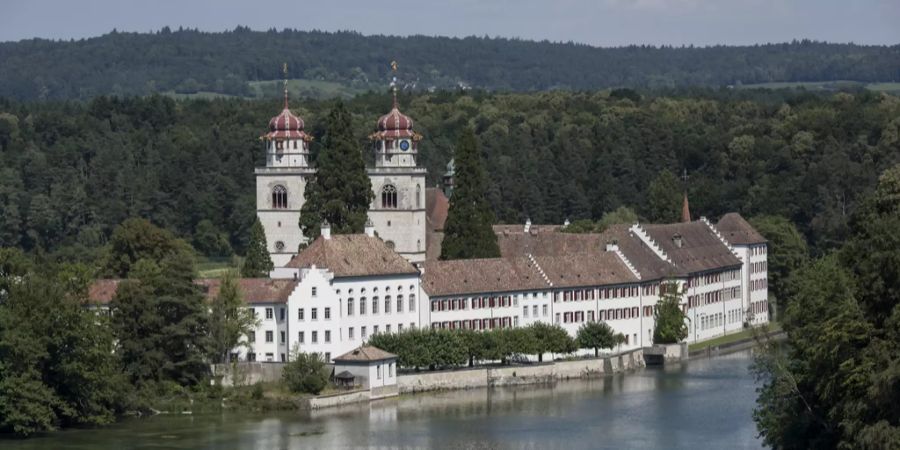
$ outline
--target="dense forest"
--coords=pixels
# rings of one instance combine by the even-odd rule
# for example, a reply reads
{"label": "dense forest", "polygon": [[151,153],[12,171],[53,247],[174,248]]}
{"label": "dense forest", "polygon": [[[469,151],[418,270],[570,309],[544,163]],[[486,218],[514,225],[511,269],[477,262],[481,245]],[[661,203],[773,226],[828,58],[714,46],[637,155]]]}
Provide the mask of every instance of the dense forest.
{"label": "dense forest", "polygon": [[358,33],[285,30],[253,31],[243,26],[220,34],[181,29],[173,31],[167,27],[155,33],[124,33],[115,31],[96,38],[66,41],[37,39],[0,43],[0,96],[22,100],[43,99],[89,99],[99,95],[142,95],[167,92],[190,94],[202,91],[242,96],[251,95],[250,81],[282,79],[282,63],[287,62],[292,78],[336,82],[363,90],[384,85],[389,76],[389,61],[400,60],[403,84],[419,90],[471,87],[493,91],[586,90],[612,87],[657,88],[696,86],[720,86],[781,81],[822,81],[849,80],[873,82],[900,81],[900,46],[870,46],[803,41],[749,46],[673,47],[638,46],[599,48],[583,44],[482,37],[365,36]]}
{"label": "dense forest", "polygon": [[[688,173],[687,186],[693,214],[715,217],[727,211],[785,217],[796,223],[816,253],[837,245],[846,238],[848,218],[883,170],[900,160],[900,98],[867,92],[820,95],[722,90],[642,97],[631,91],[573,93],[560,91],[530,94],[442,93],[400,97],[403,110],[416,120],[416,130],[425,136],[420,154],[432,185],[440,179],[462,129],[474,128],[488,176],[488,200],[499,222],[562,223],[565,219],[596,218],[623,205],[633,207],[642,217],[651,218],[648,186],[678,192],[683,182],[672,174]],[[144,217],[188,240],[204,254],[221,255],[244,251],[255,216],[254,166],[263,165],[264,151],[258,139],[271,116],[280,110],[279,102],[229,99],[177,101],[160,96],[119,98],[99,97],[89,102],[0,103],[0,247],[19,247],[68,259],[91,259],[107,241],[114,227],[131,216]],[[371,160],[367,135],[391,103],[386,93],[359,96],[347,104],[359,148]],[[333,102],[294,101],[295,110],[306,120],[307,130],[319,138],[324,134],[324,114]]]}

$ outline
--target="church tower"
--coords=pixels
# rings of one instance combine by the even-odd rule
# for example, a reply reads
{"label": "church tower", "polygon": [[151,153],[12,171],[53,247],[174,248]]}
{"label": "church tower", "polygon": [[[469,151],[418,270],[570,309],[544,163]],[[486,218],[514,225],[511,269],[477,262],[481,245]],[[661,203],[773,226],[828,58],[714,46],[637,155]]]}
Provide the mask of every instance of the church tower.
{"label": "church tower", "polygon": [[[413,120],[399,111],[394,78],[392,110],[377,121],[376,130],[369,138],[373,143],[375,158],[375,166],[368,169],[373,190],[375,195],[368,214],[378,236],[398,253],[415,263],[424,261],[426,243],[425,184],[426,170],[418,165],[418,145],[423,136],[413,132]],[[392,63],[392,67],[396,72],[396,63]]]}
{"label": "church tower", "polygon": [[[303,236],[299,229],[300,210],[304,200],[304,192],[307,181],[316,171],[309,165],[309,145],[313,138],[304,132],[304,121],[289,110],[287,80],[285,78],[284,91],[283,110],[269,121],[268,132],[260,138],[264,143],[266,155],[266,165],[255,169],[257,185],[257,214],[264,228],[270,256],[276,268],[285,265],[298,251],[300,245],[303,241]],[[287,69],[285,65],[284,71],[287,78]]]}

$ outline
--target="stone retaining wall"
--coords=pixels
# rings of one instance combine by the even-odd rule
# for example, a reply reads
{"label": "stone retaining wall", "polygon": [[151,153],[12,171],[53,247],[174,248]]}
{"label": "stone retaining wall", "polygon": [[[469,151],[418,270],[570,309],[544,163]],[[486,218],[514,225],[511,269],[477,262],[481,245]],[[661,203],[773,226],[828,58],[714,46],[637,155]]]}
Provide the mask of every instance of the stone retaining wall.
{"label": "stone retaining wall", "polygon": [[303,399],[300,406],[305,409],[316,409],[334,407],[353,403],[368,402],[372,398],[370,390],[358,390],[348,392],[326,395]]}
{"label": "stone retaining wall", "polygon": [[611,374],[643,367],[644,361],[642,348],[629,352],[605,357],[539,364],[454,370],[437,372],[424,372],[397,376],[399,393],[411,393],[438,390],[469,389],[481,387],[544,383],[554,382],[561,379],[582,378]]}
{"label": "stone retaining wall", "polygon": [[223,386],[247,386],[255,384],[258,382],[268,382],[280,380],[285,363],[275,362],[237,362],[239,363],[217,364],[211,366],[212,375],[215,377],[221,377],[221,382]]}

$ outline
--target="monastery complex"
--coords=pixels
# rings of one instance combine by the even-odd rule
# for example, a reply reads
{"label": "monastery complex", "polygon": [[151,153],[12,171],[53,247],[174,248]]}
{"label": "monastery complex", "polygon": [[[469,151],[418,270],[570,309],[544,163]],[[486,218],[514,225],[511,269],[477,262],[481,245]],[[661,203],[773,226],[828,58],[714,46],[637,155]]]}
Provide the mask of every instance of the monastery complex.
{"label": "monastery complex", "polygon": [[[687,316],[690,342],[702,341],[768,322],[767,243],[738,213],[728,213],[714,222],[704,217],[692,221],[686,199],[681,223],[616,225],[599,234],[561,233],[561,226],[523,224],[494,226],[501,252],[500,258],[438,261],[453,179],[445,180],[446,193],[437,187],[425,188],[426,170],[418,165],[421,136],[414,131],[412,119],[401,113],[395,98],[392,109],[377,121],[371,139],[376,164],[368,169],[374,196],[368,212],[369,219],[364,234],[332,235],[326,224],[315,241],[306,242],[298,226],[306,183],[316,170],[309,161],[310,136],[304,132],[304,121],[290,112],[286,95],[282,112],[270,120],[265,136],[266,166],[257,168],[257,213],[265,229],[270,255],[276,267],[266,279],[240,279],[244,299],[260,318],[257,330],[247,337],[249,348],[234,351],[234,358],[251,361],[287,361],[292,349],[322,353],[327,361],[361,346],[374,333],[392,333],[420,327],[481,330],[503,327],[521,327],[537,322],[559,324],[573,336],[584,322],[604,321],[626,338],[621,351],[653,345],[654,309],[661,290],[674,280],[682,289],[682,307]],[[91,287],[91,298],[102,305],[114,298],[118,280],[101,280]],[[210,298],[218,293],[219,279],[198,279]]]}

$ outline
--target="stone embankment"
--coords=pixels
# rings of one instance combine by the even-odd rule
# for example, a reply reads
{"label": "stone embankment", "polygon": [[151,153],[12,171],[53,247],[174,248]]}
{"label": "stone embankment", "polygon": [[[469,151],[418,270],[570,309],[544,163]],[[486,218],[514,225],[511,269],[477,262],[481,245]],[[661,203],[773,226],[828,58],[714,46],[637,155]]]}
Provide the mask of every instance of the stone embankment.
{"label": "stone embankment", "polygon": [[558,380],[602,376],[640,368],[644,366],[643,349],[637,349],[624,353],[598,358],[498,367],[490,367],[404,374],[397,377],[398,386],[400,394],[442,390],[464,389],[554,382]]}

